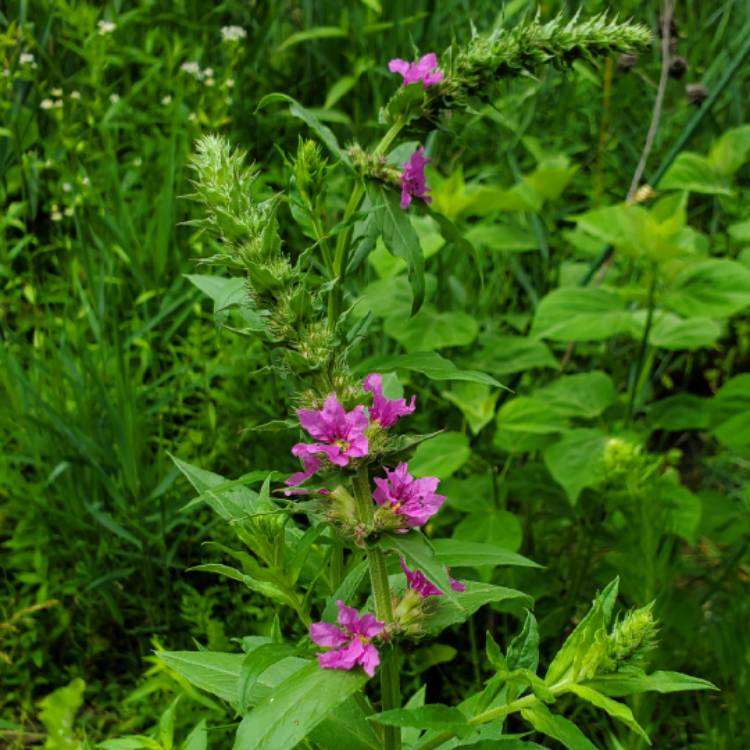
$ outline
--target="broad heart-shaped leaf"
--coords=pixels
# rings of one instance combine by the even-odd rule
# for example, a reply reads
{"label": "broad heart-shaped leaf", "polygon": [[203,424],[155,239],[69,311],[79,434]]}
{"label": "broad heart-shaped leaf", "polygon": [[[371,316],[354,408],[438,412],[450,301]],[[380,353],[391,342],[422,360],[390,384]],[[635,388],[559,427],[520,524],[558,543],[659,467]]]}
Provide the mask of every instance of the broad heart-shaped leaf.
{"label": "broad heart-shaped leaf", "polygon": [[374,206],[382,206],[382,224],[383,240],[386,247],[394,256],[402,258],[407,262],[408,274],[413,293],[412,313],[416,313],[423,303],[425,290],[424,269],[424,256],[419,239],[410,221],[408,213],[400,207],[397,191],[387,190],[373,182],[368,182],[367,189],[370,200]]}
{"label": "broad heart-shaped leaf", "polygon": [[272,93],[263,97],[256,107],[256,111],[263,108],[268,104],[280,101],[289,102],[289,111],[295,117],[305,122],[315,133],[335,157],[346,164],[351,163],[345,151],[341,149],[334,133],[326,126],[321,123],[316,116],[291,97],[282,93]]}
{"label": "broad heart-shaped leaf", "polygon": [[544,462],[554,479],[562,485],[571,503],[575,505],[583,488],[595,485],[601,476],[598,470],[599,460],[603,453],[607,442],[607,436],[596,429],[576,429],[565,432],[560,440],[544,449]]}
{"label": "broad heart-shaped leaf", "polygon": [[[676,351],[681,350],[691,350],[712,345],[721,336],[723,328],[720,322],[703,317],[682,318],[670,312],[661,309],[654,312],[652,327],[649,336],[649,344],[655,347]],[[631,336],[637,340],[641,340],[647,317],[647,310],[639,310],[631,312]]]}
{"label": "broad heart-shaped leaf", "polygon": [[204,470],[175,457],[170,456],[175,464],[188,480],[206,503],[225,520],[230,521],[244,519],[250,514],[266,511],[272,506],[267,502],[262,501],[257,493],[244,486],[238,486],[236,481],[231,480],[209,471]]}
{"label": "broad heart-shaped leaf", "polygon": [[429,704],[422,706],[390,710],[368,717],[373,721],[385,725],[404,727],[413,727],[421,729],[442,730],[448,730],[460,737],[470,733],[474,730],[467,722],[466,716],[457,708],[439,704]]}
{"label": "broad heart-shaped leaf", "polygon": [[435,308],[428,306],[412,317],[393,316],[386,319],[384,328],[386,333],[401,344],[409,352],[441,349],[441,348],[470,345],[476,337],[478,332],[478,324],[472,316],[462,312],[439,312]]}
{"label": "broad heart-shaped leaf", "polygon": [[432,380],[443,381],[465,381],[483,383],[493,386],[503,388],[502,384],[492,377],[482,372],[471,370],[461,370],[451,361],[435,352],[416,352],[410,354],[378,356],[371,357],[361,362],[355,369],[356,373],[379,372],[387,372],[400,369],[420,372]]}
{"label": "broad heart-shaped leaf", "polygon": [[626,333],[630,330],[629,314],[625,309],[624,301],[616,294],[601,289],[585,288],[563,288],[552,291],[541,300],[536,310],[531,335],[536,338],[546,338],[560,342],[604,340],[620,333]]}
{"label": "broad heart-shaped leaf", "polygon": [[750,306],[750,270],[740,263],[729,259],[709,259],[689,266],[678,274],[664,300],[665,304],[677,312],[688,317],[727,318]]}
{"label": "broad heart-shaped leaf", "polygon": [[522,709],[521,716],[527,721],[539,732],[560,742],[569,750],[598,750],[574,723],[560,715],[554,714],[542,704],[538,704],[529,709]]}
{"label": "broad heart-shaped leaf", "polygon": [[394,550],[405,558],[410,568],[421,570],[428,579],[444,593],[442,598],[446,598],[457,604],[457,598],[450,585],[450,579],[446,567],[437,560],[434,549],[427,538],[419,531],[414,529],[405,534],[384,534],[378,542],[378,546],[386,550]]}
{"label": "broad heart-shaped leaf", "polygon": [[488,424],[493,420],[496,402],[499,395],[497,391],[484,384],[463,382],[457,384],[449,390],[445,390],[440,393],[444,398],[457,406],[466,420],[473,434],[477,434]]}
{"label": "broad heart-shaped leaf", "polygon": [[681,393],[663,399],[650,405],[648,411],[649,427],[675,431],[698,429],[707,429],[710,424],[710,399],[686,393]]}
{"label": "broad heart-shaped leaf", "polygon": [[578,684],[570,684],[568,690],[584,700],[601,709],[607,712],[609,716],[623,723],[640,736],[650,745],[651,741],[647,734],[636,720],[630,708],[624,704],[618,702],[589,686]]}
{"label": "broad heart-shaped leaf", "polygon": [[591,419],[599,415],[614,402],[616,394],[615,387],[610,376],[602,371],[589,372],[560,377],[547,386],[534,391],[534,398],[544,401],[563,417],[577,417],[583,419]]}
{"label": "broad heart-shaped leaf", "polygon": [[742,125],[742,126],[728,130],[721,135],[712,145],[709,151],[708,160],[715,171],[722,175],[732,175],[750,158],[750,125]]}
{"label": "broad heart-shaped leaf", "polygon": [[689,152],[679,154],[660,182],[659,187],[665,190],[672,189],[683,190],[696,193],[726,195],[732,195],[726,179],[716,171],[709,160],[701,155]]}
{"label": "broad heart-shaped leaf", "polygon": [[454,538],[462,540],[492,545],[514,551],[520,548],[522,540],[522,529],[518,517],[509,511],[493,507],[491,510],[471,513],[461,520],[454,532]]}
{"label": "broad heart-shaped leaf", "polygon": [[527,337],[500,335],[489,333],[479,335],[477,349],[467,356],[467,363],[480,366],[498,375],[520,372],[537,368],[560,369],[559,363],[546,345],[541,341]]}
{"label": "broad heart-shaped leaf", "polygon": [[575,679],[587,655],[590,647],[594,644],[596,635],[607,628],[610,622],[619,587],[619,578],[615,578],[594,600],[592,607],[568,637],[552,661],[545,676],[545,682],[552,687],[570,671]]}
{"label": "broad heart-shaped leaf", "polygon": [[581,684],[591,687],[603,694],[613,697],[622,697],[647,692],[657,692],[661,694],[691,690],[718,690],[714,684],[706,680],[677,672],[665,671],[659,671],[647,674],[639,670],[626,671],[600,676]]}
{"label": "broad heart-shaped leaf", "polygon": [[306,737],[323,721],[351,696],[362,688],[368,679],[361,670],[351,671],[321,669],[317,664],[310,663],[276,686],[273,692],[244,717],[238,729],[233,750],[287,750],[294,747]]}
{"label": "broad heart-shaped leaf", "polygon": [[451,625],[463,622],[481,607],[489,603],[511,602],[518,607],[527,607],[532,606],[533,600],[530,596],[518,590],[486,583],[471,581],[462,581],[467,590],[455,594],[453,602],[444,596],[432,598],[430,611],[425,620],[423,625],[426,632],[434,635]]}
{"label": "broad heart-shaped leaf", "polygon": [[454,539],[436,539],[432,541],[437,559],[448,567],[473,567],[477,568],[503,566],[542,567],[530,559],[508,549],[492,544]]}
{"label": "broad heart-shaped leaf", "polygon": [[496,414],[497,429],[493,441],[497,447],[510,453],[518,453],[542,448],[552,440],[552,436],[567,429],[567,421],[557,411],[540,399],[524,396],[520,396],[505,402]]}
{"label": "broad heart-shaped leaf", "polygon": [[409,462],[409,472],[418,477],[433,476],[444,479],[450,476],[468,461],[471,455],[468,438],[463,433],[455,432],[446,432],[419,444],[412,458]]}

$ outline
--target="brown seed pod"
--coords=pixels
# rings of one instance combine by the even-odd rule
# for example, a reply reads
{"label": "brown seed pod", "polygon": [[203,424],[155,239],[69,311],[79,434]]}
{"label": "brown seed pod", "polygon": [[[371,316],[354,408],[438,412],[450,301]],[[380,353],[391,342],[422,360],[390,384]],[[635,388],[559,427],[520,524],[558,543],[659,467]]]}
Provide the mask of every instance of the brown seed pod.
{"label": "brown seed pod", "polygon": [[684,57],[678,56],[672,59],[670,63],[668,73],[671,78],[678,80],[683,78],[689,67],[687,61]]}
{"label": "brown seed pod", "polygon": [[638,59],[636,55],[624,53],[617,58],[616,65],[618,71],[623,72],[627,72],[636,66]]}
{"label": "brown seed pod", "polygon": [[687,85],[685,90],[689,101],[696,106],[700,106],[708,97],[710,92],[704,84],[700,83],[692,83]]}

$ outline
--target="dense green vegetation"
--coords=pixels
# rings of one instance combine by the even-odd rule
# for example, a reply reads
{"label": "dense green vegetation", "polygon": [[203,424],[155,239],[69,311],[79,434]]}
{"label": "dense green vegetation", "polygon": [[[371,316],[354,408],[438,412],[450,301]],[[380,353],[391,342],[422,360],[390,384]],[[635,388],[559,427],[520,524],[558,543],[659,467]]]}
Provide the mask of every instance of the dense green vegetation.
{"label": "dense green vegetation", "polygon": [[[0,330],[0,544],[0,746],[67,750],[126,735],[151,735],[156,747],[200,748],[204,720],[211,747],[230,747],[238,721],[230,697],[196,689],[179,665],[154,651],[250,651],[262,636],[294,643],[304,632],[292,609],[196,565],[229,561],[237,526],[216,515],[204,491],[209,470],[220,497],[244,492],[257,499],[271,471],[274,489],[299,466],[288,452],[298,437],[295,422],[260,431],[253,428],[290,417],[301,402],[299,368],[263,342],[255,313],[237,299],[242,271],[210,231],[211,201],[193,182],[207,177],[189,164],[196,139],[214,133],[247,152],[259,175],[244,182],[256,202],[283,195],[275,212],[281,241],[295,263],[306,249],[337,242],[353,183],[325,135],[318,151],[299,139],[321,139],[299,112],[330,128],[337,144],[372,149],[387,129],[377,117],[401,84],[387,61],[466,44],[476,30],[530,22],[574,15],[568,3],[448,1],[401,3],[373,0],[345,4],[301,2],[100,4],[40,0],[0,8]],[[533,601],[545,668],[596,595],[617,575],[624,609],[654,604],[659,639],[648,658],[657,667],[710,679],[720,690],[636,696],[629,704],[658,747],[728,750],[750,743],[750,686],[747,578],[750,559],[750,227],[745,206],[750,185],[750,128],[744,94],[750,84],[750,13],[745,3],[684,0],[675,4],[662,109],[643,177],[630,188],[649,130],[661,75],[660,2],[582,3],[582,18],[613,10],[654,30],[653,40],[632,57],[602,49],[593,56],[515,71],[459,115],[445,116],[448,97],[410,123],[389,163],[399,168],[419,142],[428,148],[432,205],[413,205],[407,214],[425,261],[395,257],[389,240],[367,233],[396,192],[379,185],[353,223],[358,244],[344,282],[328,288],[325,261],[311,261],[305,273],[322,281],[305,313],[345,314],[349,364],[355,373],[388,372],[387,387],[418,396],[407,430],[441,435],[418,445],[409,466],[440,478],[447,503],[425,530],[430,538],[491,545],[534,561],[538,567],[451,563],[452,575],[527,593],[485,606],[405,654],[400,688],[407,698],[426,685],[428,702],[455,705],[494,673],[498,664],[484,654],[486,630],[503,649],[518,632]],[[599,749],[645,748],[644,738],[566,694],[557,701]],[[302,155],[320,161],[320,204],[308,214],[299,164]],[[552,748],[562,746],[537,732],[526,739]],[[506,731],[530,731],[514,716]],[[314,600],[317,619],[331,590]],[[281,91],[301,104],[268,97]],[[231,288],[210,281],[232,277]]]}

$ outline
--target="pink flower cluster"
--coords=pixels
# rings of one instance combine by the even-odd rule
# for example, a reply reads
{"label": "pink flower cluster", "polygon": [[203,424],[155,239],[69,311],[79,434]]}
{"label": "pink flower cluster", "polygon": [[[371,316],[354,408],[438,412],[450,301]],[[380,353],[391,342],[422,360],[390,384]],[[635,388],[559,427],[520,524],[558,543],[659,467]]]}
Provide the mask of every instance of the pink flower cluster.
{"label": "pink flower cluster", "polygon": [[[416,397],[412,396],[411,400],[386,398],[383,392],[382,376],[372,372],[363,381],[363,391],[372,394],[372,406],[357,405],[348,413],[334,393],[329,395],[320,410],[301,409],[297,412],[301,426],[315,442],[295,444],[291,453],[302,460],[303,470],[292,475],[285,482],[290,487],[295,487],[309,479],[323,467],[346,467],[351,460],[366,457],[370,448],[368,431],[374,423],[381,429],[388,429],[402,417],[414,413]],[[338,601],[339,614],[336,625],[322,622],[312,624],[310,628],[311,641],[329,650],[317,655],[322,668],[351,670],[358,665],[371,677],[380,661],[380,655],[372,640],[383,633],[385,625],[370,614],[359,615],[356,610]],[[403,519],[403,531],[424,525],[440,509],[446,498],[436,493],[440,482],[436,477],[415,478],[409,473],[407,463],[401,463],[392,471],[384,467],[385,476],[374,478],[375,488],[372,495],[375,503]],[[443,595],[441,591],[429,581],[421,571],[409,571],[403,558],[401,562],[409,587],[424,597]],[[450,578],[453,591],[464,591],[464,585]],[[305,491],[288,489],[288,493]],[[328,492],[321,488],[319,495]]]}
{"label": "pink flower cluster", "polygon": [[425,89],[440,82],[444,79],[444,73],[438,69],[438,63],[436,53],[428,53],[415,62],[410,62],[397,58],[390,60],[388,67],[391,72],[400,74],[403,78],[403,85],[407,86],[414,83],[421,82]]}

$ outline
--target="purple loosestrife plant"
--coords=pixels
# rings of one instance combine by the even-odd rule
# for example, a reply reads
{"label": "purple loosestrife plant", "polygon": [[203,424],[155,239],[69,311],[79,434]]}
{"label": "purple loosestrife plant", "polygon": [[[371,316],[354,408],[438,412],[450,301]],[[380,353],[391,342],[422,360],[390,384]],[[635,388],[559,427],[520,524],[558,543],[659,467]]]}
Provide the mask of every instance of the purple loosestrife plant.
{"label": "purple loosestrife plant", "polygon": [[403,85],[407,86],[413,83],[421,82],[425,89],[443,81],[444,77],[444,73],[438,69],[438,62],[436,53],[428,53],[421,57],[418,61],[410,63],[402,59],[397,58],[393,59],[389,62],[388,67],[391,72],[400,74],[403,78]]}
{"label": "purple loosestrife plant", "polygon": [[328,669],[350,670],[359,665],[370,678],[374,676],[376,667],[380,664],[380,655],[372,640],[383,633],[385,624],[368,613],[360,617],[355,609],[345,605],[343,601],[338,600],[337,605],[339,612],[336,625],[323,622],[313,623],[310,627],[310,637],[313,642],[322,647],[332,649],[318,655],[318,660],[321,667]]}
{"label": "purple loosestrife plant", "polygon": [[[390,254],[406,260],[414,311],[419,310],[425,291],[425,258],[411,215],[432,201],[424,170],[429,160],[418,146],[400,172],[399,138],[407,127],[431,128],[447,108],[458,118],[470,97],[488,92],[498,76],[530,69],[545,62],[568,64],[574,59],[625,51],[649,39],[639,27],[611,23],[602,15],[588,22],[534,21],[511,31],[496,29],[443,56],[445,71],[433,52],[415,62],[393,59],[387,67],[404,78],[380,119],[390,127],[370,151],[358,144],[342,149],[334,132],[296,101],[276,93],[258,103],[290,102],[290,112],[310,126],[321,142],[300,139],[286,196],[270,195],[258,202],[257,170],[219,136],[201,138],[193,164],[196,173],[194,198],[202,202],[206,216],[191,223],[210,233],[222,248],[211,260],[246,276],[236,279],[198,277],[203,288],[211,288],[219,321],[233,331],[259,339],[268,351],[268,367],[277,374],[296,410],[299,427],[310,437],[291,446],[291,454],[303,463],[279,488],[271,487],[278,472],[269,472],[259,490],[252,489],[256,471],[234,482],[176,460],[204,501],[230,525],[245,546],[242,553],[217,545],[241,568],[212,563],[200,569],[221,574],[270,599],[277,610],[273,628],[242,639],[246,654],[166,654],[160,656],[187,679],[230,702],[242,716],[234,750],[287,750],[304,744],[316,750],[345,746],[400,750],[402,726],[413,729],[414,750],[455,746],[455,736],[466,742],[504,737],[504,718],[519,713],[537,732],[575,738],[578,747],[580,730],[553,711],[557,698],[573,694],[610,712],[644,734],[625,704],[606,693],[609,675],[625,694],[664,688],[664,674],[669,674],[670,689],[709,688],[710,684],[675,673],[663,673],[654,679],[643,669],[656,629],[650,609],[644,608],[613,622],[618,581],[603,590],[542,675],[536,673],[539,637],[531,612],[505,655],[489,634],[486,669],[494,672],[460,710],[446,706],[402,707],[399,677],[410,650],[402,648],[405,640],[436,636],[442,629],[465,622],[481,606],[491,603],[519,615],[533,600],[522,592],[485,582],[458,583],[448,573],[448,566],[461,567],[461,578],[476,564],[531,565],[531,562],[492,545],[430,538],[430,522],[447,498],[438,493],[439,478],[410,474],[410,450],[431,436],[402,433],[417,398],[386,399],[381,374],[371,372],[362,382],[348,362],[353,351],[367,350],[367,321],[354,320],[358,269],[381,237]],[[494,377],[464,370],[430,351],[389,357],[389,371],[402,367],[427,379],[420,382],[429,403],[429,380],[454,379],[500,387]],[[461,230],[443,215],[434,222],[448,242],[460,245]],[[327,200],[328,188],[350,180],[345,208]],[[272,420],[254,430],[285,430],[294,420]],[[281,236],[306,239],[309,244],[291,249],[284,247]],[[381,688],[374,693],[366,684],[377,673]],[[280,221],[298,222],[290,232],[279,232]],[[261,680],[272,686],[264,695],[254,689]],[[325,486],[299,487],[315,477]]]}

